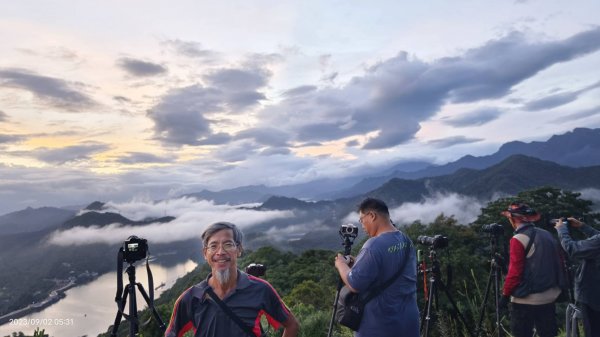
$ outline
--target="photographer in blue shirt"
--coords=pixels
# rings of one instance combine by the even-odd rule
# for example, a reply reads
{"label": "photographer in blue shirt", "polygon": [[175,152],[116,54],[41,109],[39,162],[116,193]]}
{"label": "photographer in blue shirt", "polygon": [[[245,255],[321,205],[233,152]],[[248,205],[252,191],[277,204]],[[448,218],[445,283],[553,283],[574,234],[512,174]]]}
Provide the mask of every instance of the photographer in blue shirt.
{"label": "photographer in blue shirt", "polygon": [[335,265],[343,281],[353,292],[364,293],[375,289],[383,284],[403,268],[402,273],[394,282],[381,293],[366,304],[359,330],[355,333],[355,337],[365,337],[369,336],[378,337],[419,337],[419,313],[416,300],[416,254],[411,240],[391,223],[387,205],[383,201],[372,198],[367,198],[358,206],[359,220],[364,230],[370,237],[363,246],[352,267],[349,265],[353,258],[346,258],[340,254],[336,256]]}
{"label": "photographer in blue shirt", "polygon": [[[575,297],[577,302],[577,306],[581,308],[584,313],[584,324],[587,337],[600,337],[600,231],[574,218],[570,217],[565,220],[561,218],[555,225],[562,246],[570,258],[581,260],[577,269],[575,281]],[[569,227],[578,229],[586,235],[587,239],[577,241],[573,240],[569,231]]]}

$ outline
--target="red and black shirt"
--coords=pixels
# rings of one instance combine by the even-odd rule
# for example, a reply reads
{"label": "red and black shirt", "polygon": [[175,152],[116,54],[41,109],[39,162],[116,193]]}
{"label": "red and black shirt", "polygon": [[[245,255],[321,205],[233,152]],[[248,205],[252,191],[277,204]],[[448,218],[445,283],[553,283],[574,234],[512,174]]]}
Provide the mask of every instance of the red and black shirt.
{"label": "red and black shirt", "polygon": [[[194,337],[215,337],[219,336],[242,337],[247,337],[246,333],[224,312],[218,306],[206,293],[208,286],[208,280],[212,275],[210,274],[207,279],[198,284],[187,289],[176,301],[169,325],[165,334],[166,337],[180,337],[190,330],[194,332]],[[268,323],[276,330],[288,319],[289,311],[275,290],[267,281],[247,274],[238,270],[237,288],[222,300],[245,324],[251,327],[256,336],[261,336],[260,320],[263,315],[267,318]]]}

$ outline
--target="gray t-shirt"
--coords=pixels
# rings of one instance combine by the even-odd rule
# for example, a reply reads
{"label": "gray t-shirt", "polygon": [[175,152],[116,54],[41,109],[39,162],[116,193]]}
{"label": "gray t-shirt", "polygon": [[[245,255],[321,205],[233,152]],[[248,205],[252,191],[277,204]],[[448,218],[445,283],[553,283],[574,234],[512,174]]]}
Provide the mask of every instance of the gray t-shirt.
{"label": "gray t-shirt", "polygon": [[416,301],[416,259],[414,247],[410,239],[403,232],[395,231],[381,234],[366,241],[359,254],[348,276],[348,281],[351,286],[363,294],[380,286],[392,277],[402,267],[403,271],[396,281],[376,297],[366,304],[364,313],[360,328],[355,337],[395,337],[399,336],[414,337],[419,337],[419,313]]}

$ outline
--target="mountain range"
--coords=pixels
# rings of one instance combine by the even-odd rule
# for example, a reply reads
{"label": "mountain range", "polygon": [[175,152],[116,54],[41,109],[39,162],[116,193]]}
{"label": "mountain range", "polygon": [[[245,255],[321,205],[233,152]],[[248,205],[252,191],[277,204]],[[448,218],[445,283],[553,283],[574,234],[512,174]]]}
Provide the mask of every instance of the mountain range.
{"label": "mountain range", "polygon": [[362,175],[331,179],[322,179],[301,184],[270,187],[263,185],[251,185],[217,191],[204,190],[199,192],[185,195],[200,199],[211,200],[219,204],[261,203],[265,201],[271,196],[284,196],[302,199],[317,200],[327,199],[332,200],[354,196],[358,196],[368,191],[375,189],[392,179],[396,178],[413,180],[422,178],[449,175],[461,169],[485,169],[501,162],[512,155],[519,154],[537,158],[570,167],[580,167],[600,165],[600,129],[578,128],[561,135],[554,135],[546,141],[536,141],[527,143],[519,141],[514,141],[504,144],[493,154],[479,157],[468,155],[457,160],[443,165],[433,165],[427,162],[417,161],[400,162],[378,172],[372,172],[368,175]]}
{"label": "mountain range", "polygon": [[[313,248],[338,249],[340,244],[337,232],[341,219],[355,210],[357,203],[367,195],[384,199],[391,208],[406,202],[418,202],[437,193],[456,193],[484,200],[500,195],[513,195],[523,190],[546,186],[572,190],[600,187],[600,129],[576,129],[572,132],[551,138],[546,142],[521,143],[514,142],[503,145],[497,153],[482,157],[467,156],[446,165],[425,167],[425,163],[414,162],[407,166],[411,172],[397,170],[403,165],[387,169],[384,176],[371,178],[368,184],[373,184],[379,179],[388,179],[372,188],[367,188],[366,179],[359,183],[365,188],[337,198],[311,202],[294,195],[311,188],[316,192],[319,182],[295,186],[272,188],[264,186],[248,186],[217,192],[204,191],[188,195],[198,198],[208,198],[219,203],[236,203],[259,202],[253,208],[258,211],[271,210],[286,210],[293,213],[292,217],[266,221],[245,230],[246,247],[252,249],[266,245],[297,251]],[[50,234],[55,230],[68,230],[75,227],[104,226],[117,222],[125,225],[142,226],[154,222],[169,222],[175,219],[171,216],[134,222],[120,214],[104,211],[102,202],[93,202],[82,211],[45,207],[34,209],[30,208],[0,216],[0,262],[9,273],[1,273],[0,282],[13,290],[9,297],[0,299],[0,313],[18,307],[18,303],[30,303],[52,290],[53,280],[87,270],[102,272],[112,269],[117,246],[104,244],[69,246],[56,246],[44,244]],[[199,259],[198,238],[175,243],[153,245],[154,254],[167,253],[177,247],[179,257],[196,255],[194,259]],[[43,259],[44,265],[37,268],[28,268]],[[328,189],[330,182],[320,184]],[[527,154],[512,154],[519,151]],[[275,239],[272,230],[278,233]],[[44,280],[41,284],[34,280]]]}

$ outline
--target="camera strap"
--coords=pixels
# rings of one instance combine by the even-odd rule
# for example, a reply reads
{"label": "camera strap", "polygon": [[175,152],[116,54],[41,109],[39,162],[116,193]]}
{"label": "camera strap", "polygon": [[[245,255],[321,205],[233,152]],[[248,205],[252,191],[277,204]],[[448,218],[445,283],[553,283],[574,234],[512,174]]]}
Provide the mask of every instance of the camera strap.
{"label": "camera strap", "polygon": [[206,288],[206,292],[213,300],[217,304],[221,310],[225,312],[240,328],[243,331],[249,336],[256,337],[256,336],[250,327],[242,322],[242,321],[216,294],[210,286]]}
{"label": "camera strap", "polygon": [[529,241],[526,248],[525,249],[525,257],[526,259],[528,255],[534,242],[535,237],[537,232],[535,228],[536,227],[533,227],[531,233],[531,235],[529,235]]}

